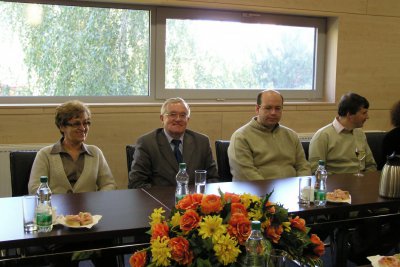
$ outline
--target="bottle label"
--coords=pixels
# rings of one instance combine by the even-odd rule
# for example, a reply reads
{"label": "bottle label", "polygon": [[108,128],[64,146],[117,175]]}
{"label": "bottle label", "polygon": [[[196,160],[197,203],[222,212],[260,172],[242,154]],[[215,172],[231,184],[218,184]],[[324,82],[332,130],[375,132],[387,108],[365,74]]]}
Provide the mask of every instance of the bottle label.
{"label": "bottle label", "polygon": [[322,200],[326,200],[326,191],[324,190],[317,190],[317,188],[314,192],[314,201]]}
{"label": "bottle label", "polygon": [[52,215],[46,212],[44,213],[37,213],[36,220],[37,225],[40,226],[48,226],[52,225]]}

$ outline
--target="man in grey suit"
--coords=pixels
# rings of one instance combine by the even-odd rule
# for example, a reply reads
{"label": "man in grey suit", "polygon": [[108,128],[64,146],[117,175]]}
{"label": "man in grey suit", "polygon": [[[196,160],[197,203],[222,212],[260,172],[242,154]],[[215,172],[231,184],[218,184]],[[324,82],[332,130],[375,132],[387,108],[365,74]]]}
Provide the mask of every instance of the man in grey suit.
{"label": "man in grey suit", "polygon": [[190,178],[189,183],[194,184],[194,170],[207,170],[207,182],[218,182],[218,174],[215,162],[213,158],[210,143],[208,137],[202,134],[186,129],[190,118],[190,109],[188,104],[181,98],[169,98],[162,104],[160,118],[164,128],[159,128],[140,137],[136,143],[134,157],[131,170],[129,174],[129,181],[128,188],[148,188],[152,186],[163,186],[176,185],[175,177],[178,170],[179,162],[185,162],[187,166],[187,171]]}

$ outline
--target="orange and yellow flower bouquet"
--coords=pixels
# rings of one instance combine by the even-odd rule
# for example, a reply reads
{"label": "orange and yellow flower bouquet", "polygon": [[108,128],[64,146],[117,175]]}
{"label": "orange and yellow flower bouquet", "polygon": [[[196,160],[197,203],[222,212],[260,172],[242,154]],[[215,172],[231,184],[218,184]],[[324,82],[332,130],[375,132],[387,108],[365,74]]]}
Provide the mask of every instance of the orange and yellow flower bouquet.
{"label": "orange and yellow flower bouquet", "polygon": [[262,198],[249,194],[220,193],[220,195],[189,194],[179,201],[171,212],[171,216],[168,220],[164,215],[165,211],[161,208],[154,210],[150,217],[150,246],[133,254],[130,259],[130,265],[134,267],[155,266],[239,266],[241,257],[245,254],[245,242],[251,231],[251,221],[256,220],[262,222],[262,231],[267,241],[267,249],[278,248],[285,250],[291,259],[310,266],[323,265],[320,257],[324,252],[324,245],[317,235],[309,233],[310,229],[306,225],[305,220],[297,216],[293,218],[288,215],[288,211],[281,205],[269,201],[271,193]]}

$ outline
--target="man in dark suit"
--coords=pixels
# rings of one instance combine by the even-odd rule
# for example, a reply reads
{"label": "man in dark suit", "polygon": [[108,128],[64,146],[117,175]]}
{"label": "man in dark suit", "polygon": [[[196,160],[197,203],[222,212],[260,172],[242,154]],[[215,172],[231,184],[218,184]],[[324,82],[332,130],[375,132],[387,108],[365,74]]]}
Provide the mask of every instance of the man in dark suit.
{"label": "man in dark suit", "polygon": [[160,118],[164,128],[159,128],[140,137],[136,143],[134,157],[131,170],[129,174],[129,181],[128,188],[147,188],[153,186],[161,186],[176,185],[175,177],[178,171],[179,162],[185,162],[187,166],[187,171],[190,178],[189,183],[194,184],[194,170],[207,170],[207,182],[217,182],[219,178],[215,162],[213,158],[210,143],[208,137],[202,134],[186,129],[190,118],[190,109],[188,104],[181,98],[169,98],[162,104]]}

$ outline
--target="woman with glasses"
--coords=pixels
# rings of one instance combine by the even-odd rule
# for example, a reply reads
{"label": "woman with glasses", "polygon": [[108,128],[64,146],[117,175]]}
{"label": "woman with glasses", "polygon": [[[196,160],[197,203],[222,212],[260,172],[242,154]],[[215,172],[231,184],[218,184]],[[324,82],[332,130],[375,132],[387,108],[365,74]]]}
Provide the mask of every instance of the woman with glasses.
{"label": "woman with glasses", "polygon": [[78,100],[72,100],[64,103],[56,108],[55,123],[61,134],[61,138],[57,143],[43,148],[38,152],[32,167],[28,188],[31,195],[35,193],[40,184],[40,176],[48,176],[49,185],[53,194],[66,193],[73,193],[104,190],[111,190],[116,189],[116,183],[102,151],[97,147],[93,145],[88,145],[84,143],[87,137],[91,123],[91,113],[88,107]]}

